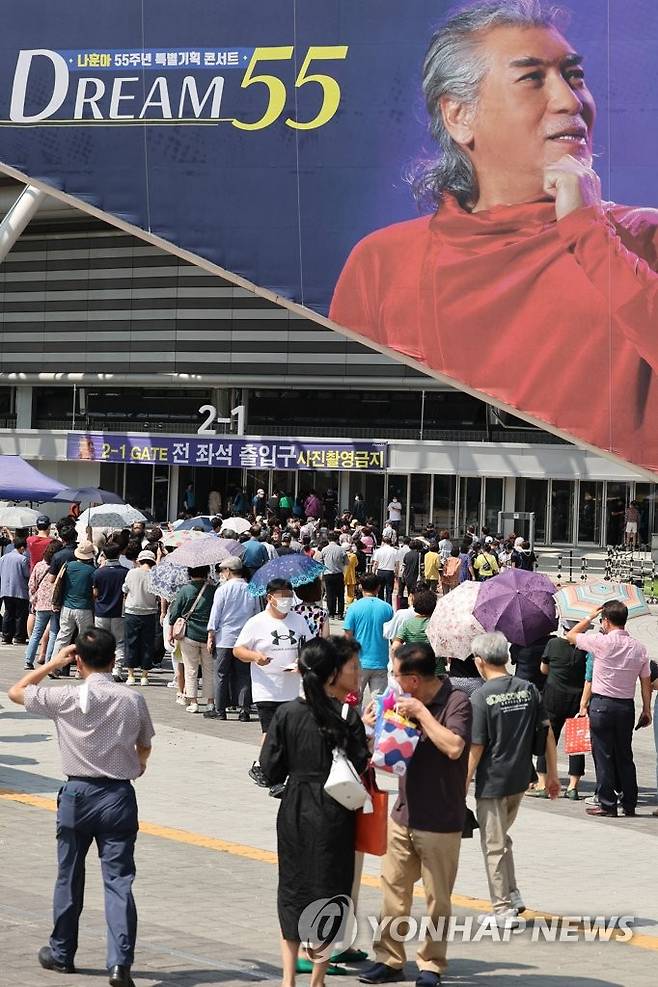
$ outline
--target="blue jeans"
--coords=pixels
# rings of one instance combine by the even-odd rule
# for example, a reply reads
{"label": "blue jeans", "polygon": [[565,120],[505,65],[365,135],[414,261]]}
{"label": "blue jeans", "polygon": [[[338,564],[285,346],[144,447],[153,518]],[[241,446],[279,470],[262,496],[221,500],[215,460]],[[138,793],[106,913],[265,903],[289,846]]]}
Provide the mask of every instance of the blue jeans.
{"label": "blue jeans", "polygon": [[50,945],[53,956],[59,963],[73,963],[78,944],[78,925],[83,906],[85,879],[85,860],[92,841],[96,840],[104,884],[107,931],[107,966],[122,965],[130,967],[133,961],[137,927],[137,915],[132,889],[135,876],[134,849],[138,827],[135,791],[130,782],[101,779],[69,779],[60,790],[58,798],[57,825],[58,874],[54,891],[54,924]]}
{"label": "blue jeans", "polygon": [[25,664],[33,667],[35,660],[37,651],[45,630],[49,627],[49,637],[46,654],[46,661],[49,661],[53,654],[55,642],[59,629],[59,611],[40,610],[36,612],[34,626],[25,655]]}

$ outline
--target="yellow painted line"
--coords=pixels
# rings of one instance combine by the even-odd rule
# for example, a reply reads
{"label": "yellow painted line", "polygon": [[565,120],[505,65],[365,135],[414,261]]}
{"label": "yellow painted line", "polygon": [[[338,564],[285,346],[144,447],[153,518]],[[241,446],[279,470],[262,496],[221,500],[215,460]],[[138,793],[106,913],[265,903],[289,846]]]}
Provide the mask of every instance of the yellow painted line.
{"label": "yellow painted line", "polygon": [[[140,821],[140,832],[149,836],[241,857],[263,863],[277,864],[277,856],[274,852],[234,842],[206,836],[188,831]],[[57,807],[56,800],[42,796],[29,794],[6,789],[0,789],[0,800],[18,803],[45,810],[55,812]],[[620,931],[611,935],[610,941],[616,941],[643,949],[658,952],[658,938],[635,932],[632,938],[627,939],[624,933]],[[453,905],[473,911],[486,912],[491,909],[490,901],[454,894],[451,898]],[[559,916],[527,909],[523,914],[525,920],[542,918],[548,922],[559,920]],[[381,889],[380,879],[371,875],[363,875],[360,882],[364,886],[376,889]],[[417,885],[414,889],[414,897],[424,898],[423,888]]]}

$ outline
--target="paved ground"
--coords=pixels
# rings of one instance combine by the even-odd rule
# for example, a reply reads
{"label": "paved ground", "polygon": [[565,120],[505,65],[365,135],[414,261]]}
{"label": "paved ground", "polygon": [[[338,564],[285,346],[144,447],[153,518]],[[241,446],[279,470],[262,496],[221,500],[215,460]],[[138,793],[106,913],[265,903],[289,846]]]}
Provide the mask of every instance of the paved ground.
{"label": "paved ground", "polygon": [[[157,727],[155,750],[147,774],[137,783],[142,829],[139,841],[136,893],[140,917],[140,933],[134,973],[138,987],[212,985],[278,980],[280,975],[276,910],[275,821],[277,805],[245,775],[258,746],[258,724],[208,722],[177,707],[165,673],[145,693]],[[655,875],[657,820],[652,817],[656,761],[651,730],[635,734],[642,803],[638,819],[592,820],[585,816],[583,803],[542,803],[528,799],[515,826],[516,857],[522,891],[531,912],[530,930],[508,942],[453,942],[447,984],[549,987],[596,987],[655,984],[658,946],[658,898]],[[72,984],[83,987],[105,982],[102,896],[97,864],[90,854],[86,905],[77,961],[82,974],[73,979],[39,970],[34,955],[48,937],[54,865],[54,799],[62,778],[51,722],[29,715],[6,700],[6,687],[21,674],[22,650],[5,646],[0,651],[0,921],[2,932],[0,987]],[[634,937],[629,944],[614,941],[546,943],[532,940],[532,916],[536,913],[566,916],[635,916]],[[477,839],[464,842],[455,897],[455,913],[467,919],[485,908],[486,883]],[[369,857],[359,903],[361,916],[378,913],[378,860]],[[362,920],[359,941],[368,948],[368,923]],[[651,642],[657,635],[649,618],[642,633]],[[353,970],[344,980],[346,987],[355,982]],[[406,969],[411,980],[416,974],[411,961]],[[420,890],[416,910],[422,914]]]}

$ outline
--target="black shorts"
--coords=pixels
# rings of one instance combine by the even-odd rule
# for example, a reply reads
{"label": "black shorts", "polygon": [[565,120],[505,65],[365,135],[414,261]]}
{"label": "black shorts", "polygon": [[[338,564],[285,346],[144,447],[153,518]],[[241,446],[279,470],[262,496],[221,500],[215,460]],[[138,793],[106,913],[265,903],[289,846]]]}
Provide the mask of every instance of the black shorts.
{"label": "black shorts", "polygon": [[263,733],[267,733],[268,730],[276,710],[283,704],[282,702],[268,701],[264,701],[255,703],[258,714],[261,727]]}

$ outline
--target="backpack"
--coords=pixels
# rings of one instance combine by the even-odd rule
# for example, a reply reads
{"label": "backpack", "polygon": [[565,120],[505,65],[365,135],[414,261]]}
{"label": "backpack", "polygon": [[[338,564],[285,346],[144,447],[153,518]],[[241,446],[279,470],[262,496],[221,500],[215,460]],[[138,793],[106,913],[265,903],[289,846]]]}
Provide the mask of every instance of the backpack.
{"label": "backpack", "polygon": [[461,560],[456,557],[450,556],[444,563],[442,575],[446,578],[451,579],[455,577],[459,574],[461,567]]}
{"label": "backpack", "polygon": [[64,577],[69,563],[64,563],[61,567],[56,577],[53,588],[52,597],[52,610],[60,610],[62,605],[64,594]]}

